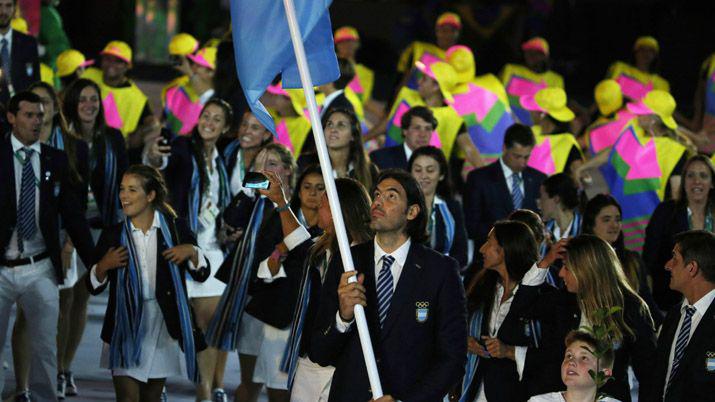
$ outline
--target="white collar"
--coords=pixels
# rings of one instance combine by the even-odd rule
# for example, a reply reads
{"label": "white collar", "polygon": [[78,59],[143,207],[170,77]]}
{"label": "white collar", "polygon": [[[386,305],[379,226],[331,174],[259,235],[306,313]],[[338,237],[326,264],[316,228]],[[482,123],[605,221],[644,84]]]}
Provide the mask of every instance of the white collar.
{"label": "white collar", "polygon": [[[501,157],[500,156],[499,161],[506,180],[510,179],[513,174],[515,174],[511,168],[506,165]],[[519,176],[521,176],[520,173]]]}
{"label": "white collar", "polygon": [[[401,246],[390,254],[401,267],[404,267],[407,257],[411,243],[411,239],[409,237]],[[375,236],[374,243],[375,254],[374,256],[375,260],[374,260],[376,267],[382,257],[388,253],[383,250],[379,245]]]}
{"label": "white collar", "polygon": [[[160,225],[159,212],[155,210],[152,224],[147,232],[148,232],[152,229],[158,228],[162,227]],[[130,221],[130,228],[132,232],[141,231],[141,229],[135,227],[131,220]]]}
{"label": "white collar", "polygon": [[333,100],[344,93],[344,89],[340,89],[326,96],[324,101],[323,106],[324,109],[328,107],[332,102]]}
{"label": "white collar", "polygon": [[[14,153],[18,152],[21,149],[27,147],[15,137],[14,132],[10,135],[13,152]],[[30,145],[29,148],[30,148],[38,154],[42,153],[41,152],[41,145],[40,141],[36,141],[36,142]]]}
{"label": "white collar", "polygon": [[[0,40],[4,39],[7,40],[8,44],[8,46],[11,46],[12,40],[12,34],[14,30],[13,29],[9,29],[4,35],[0,34]],[[8,49],[9,52],[12,49]]]}
{"label": "white collar", "polygon": [[412,155],[413,151],[408,147],[406,143],[403,143],[404,153],[405,151],[406,160],[409,161]]}
{"label": "white collar", "polygon": [[[692,305],[700,315],[704,315],[707,310],[715,298],[715,288],[705,295]],[[684,311],[685,307],[689,305],[688,300],[684,298],[681,308],[681,313]]]}

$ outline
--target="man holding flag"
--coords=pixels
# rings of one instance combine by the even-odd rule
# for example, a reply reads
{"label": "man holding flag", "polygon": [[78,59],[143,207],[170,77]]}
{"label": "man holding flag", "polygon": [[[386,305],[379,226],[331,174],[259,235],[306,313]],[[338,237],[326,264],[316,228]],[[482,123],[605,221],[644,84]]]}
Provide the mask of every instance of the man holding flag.
{"label": "man holding flag", "polygon": [[[373,193],[370,227],[376,232],[375,239],[355,246],[351,249],[357,271],[343,272],[339,259],[332,259],[322,290],[320,309],[311,339],[310,358],[321,365],[332,365],[336,367],[331,386],[329,401],[367,401],[374,397],[378,401],[438,401],[443,397],[463,374],[466,360],[466,320],[465,299],[456,260],[433,251],[423,244],[427,219],[424,199],[417,181],[403,170],[391,169],[382,172]],[[353,322],[355,304],[365,306],[369,330],[376,350],[377,364],[385,396],[378,399],[369,384],[358,337]],[[348,279],[357,275],[358,283],[350,283]]]}

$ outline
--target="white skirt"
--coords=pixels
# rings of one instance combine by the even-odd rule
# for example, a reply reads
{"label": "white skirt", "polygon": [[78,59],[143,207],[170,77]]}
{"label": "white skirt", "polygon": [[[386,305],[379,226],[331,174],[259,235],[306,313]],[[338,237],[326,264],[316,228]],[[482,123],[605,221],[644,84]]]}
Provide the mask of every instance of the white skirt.
{"label": "white skirt", "polygon": [[300,357],[298,363],[291,393],[291,402],[327,402],[328,400],[332,378],[335,368],[331,366],[325,367],[319,365],[313,362],[307,357]]}
{"label": "white skirt", "polygon": [[[169,335],[160,307],[156,300],[145,300],[143,304],[142,330],[143,334],[140,362],[139,366],[126,369],[121,368],[112,370],[112,376],[127,376],[145,383],[150,379],[164,378],[182,375],[181,363],[182,355],[178,342]],[[100,367],[109,369],[109,344],[105,343],[103,348]]]}
{"label": "white skirt", "polygon": [[239,330],[238,353],[257,357],[252,381],[256,384],[263,384],[270,389],[287,390],[288,375],[280,370],[280,365],[290,333],[290,329],[281,330],[266,324],[247,313],[244,313]]}
{"label": "white skirt", "polygon": [[[72,288],[84,274],[84,273],[89,271],[78,257],[76,249],[72,254],[70,266],[68,269],[64,279],[64,283],[58,286],[61,291],[62,290]],[[91,229],[91,234],[93,242],[96,243],[101,233],[101,229]],[[63,230],[63,235],[66,236],[66,234]],[[64,239],[62,239],[62,244],[64,244]]]}
{"label": "white skirt", "polygon": [[188,277],[186,281],[187,286],[188,298],[194,298],[221,296],[226,286],[224,283],[214,277],[224,260],[224,255],[220,248],[216,247],[204,247],[203,245],[199,245],[203,253],[209,261],[211,273],[208,279],[204,282],[197,282]]}

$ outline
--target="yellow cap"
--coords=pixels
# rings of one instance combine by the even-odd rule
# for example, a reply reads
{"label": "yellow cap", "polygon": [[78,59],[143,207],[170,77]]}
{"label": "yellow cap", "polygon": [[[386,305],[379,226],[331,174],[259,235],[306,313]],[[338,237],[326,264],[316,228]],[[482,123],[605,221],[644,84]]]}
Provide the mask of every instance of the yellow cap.
{"label": "yellow cap", "polygon": [[450,25],[459,30],[462,28],[462,24],[460,16],[458,14],[451,12],[445,12],[439,16],[436,22],[436,26],[446,25]]}
{"label": "yellow cap", "polygon": [[432,63],[428,65],[418,60],[415,64],[420,71],[431,78],[437,81],[441,92],[446,101],[454,101],[451,92],[458,83],[457,73],[451,65],[445,62],[440,61]]}
{"label": "yellow cap", "polygon": [[470,82],[474,79],[476,70],[474,57],[473,53],[469,47],[462,45],[455,45],[446,50],[446,61],[455,69],[457,76],[457,80],[459,84],[464,84]]}
{"label": "yellow cap", "polygon": [[520,98],[521,105],[526,109],[532,111],[539,111],[544,112],[555,119],[562,122],[567,122],[573,120],[575,116],[573,112],[567,107],[567,98],[564,90],[556,87],[548,87],[538,91],[535,95],[527,95]]}
{"label": "yellow cap", "polygon": [[199,50],[194,54],[187,55],[187,58],[196,64],[210,69],[214,70],[216,65],[216,61],[217,49],[214,47],[206,47]]}
{"label": "yellow cap", "polygon": [[93,64],[93,60],[87,61],[82,53],[74,49],[68,49],[59,54],[56,60],[57,72],[57,76],[64,77],[72,74],[79,68],[88,66]]}
{"label": "yellow cap", "polygon": [[672,129],[676,129],[677,124],[673,116],[673,114],[676,108],[676,103],[671,94],[666,91],[660,90],[651,90],[641,101],[634,103],[629,103],[627,106],[628,110],[637,115],[643,115],[654,114],[658,116],[666,126]]}
{"label": "yellow cap", "polygon": [[659,43],[654,37],[650,36],[643,36],[636,39],[632,50],[636,50],[641,47],[650,48],[659,53]]}
{"label": "yellow cap", "polygon": [[522,43],[521,47],[522,51],[538,51],[542,53],[548,57],[550,52],[549,44],[544,38],[540,37],[535,37],[530,39],[523,43]]}
{"label": "yellow cap", "polygon": [[29,32],[28,24],[26,20],[25,19],[20,17],[17,17],[12,19],[11,24],[11,28],[16,31],[20,32],[24,34],[28,34]]}
{"label": "yellow cap", "polygon": [[352,40],[359,41],[360,39],[358,31],[354,27],[350,26],[343,26],[335,31],[334,36],[334,43],[336,44],[345,41]]}
{"label": "yellow cap", "polygon": [[185,56],[194,53],[198,48],[199,44],[198,40],[191,35],[186,33],[180,33],[173,36],[168,46],[168,50],[170,55],[175,56]]}
{"label": "yellow cap", "polygon": [[599,82],[595,88],[594,95],[600,114],[606,116],[611,114],[620,109],[623,105],[623,95],[619,84],[614,80],[608,79]]}
{"label": "yellow cap", "polygon": [[118,58],[124,61],[129,64],[133,63],[132,62],[132,50],[128,44],[122,41],[110,41],[100,53],[102,55],[110,55]]}

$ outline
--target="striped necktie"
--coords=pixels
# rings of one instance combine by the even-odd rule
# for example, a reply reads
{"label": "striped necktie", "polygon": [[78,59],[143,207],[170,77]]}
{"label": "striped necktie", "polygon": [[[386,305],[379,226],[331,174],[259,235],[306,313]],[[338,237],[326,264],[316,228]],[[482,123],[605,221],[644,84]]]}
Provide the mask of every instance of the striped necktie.
{"label": "striped necktie", "polygon": [[519,173],[513,173],[511,177],[512,177],[512,188],[511,195],[513,203],[514,209],[521,209],[524,198],[523,191],[522,193],[521,187],[522,179]]}
{"label": "striped necktie", "polygon": [[23,166],[22,172],[21,189],[17,213],[18,235],[18,244],[20,252],[24,251],[23,240],[28,240],[32,238],[36,232],[35,213],[35,183],[36,179],[32,165],[32,154],[35,152],[30,148],[25,147],[21,150],[26,155],[22,162]]}
{"label": "striped necktie", "polygon": [[671,370],[666,389],[666,394],[678,370],[680,362],[685,352],[690,336],[692,320],[692,317],[696,310],[696,308],[692,306],[685,306],[685,314],[680,331],[677,338]]}
{"label": "striped necktie", "polygon": [[378,277],[377,288],[378,308],[380,324],[383,325],[389,311],[393,292],[393,277],[390,269],[395,260],[395,258],[388,254],[383,256],[382,259],[383,263]]}

